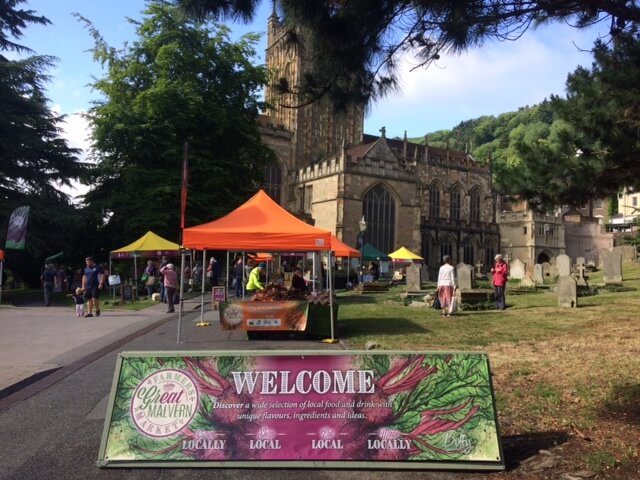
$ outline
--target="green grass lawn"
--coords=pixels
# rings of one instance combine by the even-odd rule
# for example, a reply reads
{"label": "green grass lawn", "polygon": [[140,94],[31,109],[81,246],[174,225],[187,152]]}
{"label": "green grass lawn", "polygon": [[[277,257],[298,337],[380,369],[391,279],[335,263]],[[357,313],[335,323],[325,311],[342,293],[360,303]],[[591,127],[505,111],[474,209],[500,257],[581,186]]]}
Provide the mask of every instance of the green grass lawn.
{"label": "green grass lawn", "polygon": [[[516,442],[528,443],[528,438],[542,439],[546,448],[555,444],[557,438],[562,438],[563,471],[594,470],[604,479],[640,478],[640,359],[640,263],[624,262],[624,288],[603,288],[601,271],[589,276],[590,296],[578,296],[578,308],[562,308],[557,305],[557,296],[547,284],[540,292],[510,294],[507,288],[507,310],[462,311],[451,317],[443,317],[433,308],[410,308],[398,300],[403,287],[394,287],[390,292],[362,295],[352,292],[339,295],[339,335],[349,348],[362,350],[369,341],[386,350],[419,351],[447,351],[460,350],[483,351],[489,355],[502,435]],[[532,479],[557,477],[521,476],[522,472],[516,470],[496,476],[501,479]]]}
{"label": "green grass lawn", "polygon": [[[436,348],[457,349],[479,348],[495,344],[537,341],[560,335],[571,334],[594,327],[593,323],[603,318],[631,319],[637,315],[640,281],[640,265],[626,262],[624,287],[628,291],[610,292],[601,287],[597,295],[578,297],[578,308],[570,309],[558,307],[556,294],[546,287],[541,293],[510,295],[507,288],[507,311],[492,310],[462,311],[451,317],[442,317],[439,311],[429,308],[410,308],[399,302],[393,302],[403,290],[403,286],[392,287],[389,292],[363,295],[352,292],[341,294],[338,299],[340,306],[340,334],[354,350],[363,348],[367,342],[375,342],[384,349],[413,351]],[[594,286],[602,282],[602,272],[595,272],[589,279],[590,285]]]}

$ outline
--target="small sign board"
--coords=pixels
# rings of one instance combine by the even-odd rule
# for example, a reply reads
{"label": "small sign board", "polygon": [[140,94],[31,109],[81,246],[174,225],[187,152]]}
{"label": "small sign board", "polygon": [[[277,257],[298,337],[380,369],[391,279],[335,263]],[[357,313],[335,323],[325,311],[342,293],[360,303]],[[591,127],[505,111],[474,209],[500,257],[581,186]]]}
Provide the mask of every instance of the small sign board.
{"label": "small sign board", "polygon": [[122,301],[133,301],[133,286],[131,285],[122,285],[121,288],[121,295]]}
{"label": "small sign board", "polygon": [[212,298],[214,303],[218,303],[225,302],[226,300],[226,287],[224,286],[215,286],[213,287],[212,288]]}
{"label": "small sign board", "polygon": [[122,352],[118,357],[99,453],[100,467],[341,468],[484,470],[504,470],[504,464],[488,357],[478,352],[336,352],[316,351],[292,352],[196,352]]}

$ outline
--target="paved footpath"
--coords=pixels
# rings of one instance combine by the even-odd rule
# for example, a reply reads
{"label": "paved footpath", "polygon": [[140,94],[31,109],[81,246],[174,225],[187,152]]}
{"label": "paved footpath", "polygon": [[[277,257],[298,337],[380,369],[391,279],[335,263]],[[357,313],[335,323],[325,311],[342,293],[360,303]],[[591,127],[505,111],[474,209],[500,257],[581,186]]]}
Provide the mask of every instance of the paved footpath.
{"label": "paved footpath", "polygon": [[[282,469],[194,469],[122,468],[100,469],[96,464],[117,354],[122,351],[257,350],[321,350],[346,348],[344,344],[326,344],[318,341],[288,340],[247,340],[244,332],[225,332],[220,329],[213,312],[206,312],[204,319],[212,322],[211,327],[196,327],[200,314],[191,310],[183,317],[181,333],[182,343],[177,343],[177,316],[164,313],[164,305],[156,305],[139,312],[104,312],[100,318],[77,319],[69,307],[0,307],[0,377],[5,396],[0,402],[0,480],[84,480],[91,479],[154,480],[177,479],[212,480],[285,480],[303,478],[307,480],[384,480],[404,478],[412,480],[479,480],[487,474],[412,471],[324,470],[319,468],[306,470]],[[14,392],[10,386],[38,372],[58,367],[55,372]]]}

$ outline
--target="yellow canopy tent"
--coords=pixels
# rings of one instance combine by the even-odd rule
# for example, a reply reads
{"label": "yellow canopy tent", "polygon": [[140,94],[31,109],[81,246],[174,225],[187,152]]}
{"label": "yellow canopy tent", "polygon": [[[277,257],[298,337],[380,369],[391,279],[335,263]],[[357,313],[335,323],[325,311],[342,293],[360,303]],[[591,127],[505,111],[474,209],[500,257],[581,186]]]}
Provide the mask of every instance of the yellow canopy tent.
{"label": "yellow canopy tent", "polygon": [[172,256],[179,255],[180,251],[180,246],[176,243],[169,241],[150,231],[138,239],[128,245],[110,252],[110,257],[119,259],[137,257],[149,257]]}
{"label": "yellow canopy tent", "polygon": [[109,263],[109,273],[111,273],[111,259],[125,259],[134,258],[134,278],[138,279],[137,264],[137,257],[151,257],[174,256],[180,255],[180,246],[176,243],[169,241],[149,230],[147,233],[130,244],[110,252]]}
{"label": "yellow canopy tent", "polygon": [[396,261],[399,260],[422,260],[424,258],[412,252],[404,246],[393,252],[388,254],[389,257]]}

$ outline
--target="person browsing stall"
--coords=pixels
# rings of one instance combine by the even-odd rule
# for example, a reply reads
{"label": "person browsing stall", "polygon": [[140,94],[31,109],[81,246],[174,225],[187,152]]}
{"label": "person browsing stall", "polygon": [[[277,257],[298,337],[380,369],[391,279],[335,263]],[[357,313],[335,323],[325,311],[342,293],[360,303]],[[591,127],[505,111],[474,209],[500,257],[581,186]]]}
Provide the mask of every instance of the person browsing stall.
{"label": "person browsing stall", "polygon": [[245,288],[249,293],[254,294],[264,289],[264,286],[261,281],[260,278],[261,273],[266,269],[266,263],[260,263],[254,268],[250,272],[247,284]]}
{"label": "person browsing stall", "polygon": [[174,302],[175,294],[178,284],[178,279],[176,270],[173,264],[169,263],[160,269],[160,273],[164,276],[164,282],[165,294],[168,306],[166,313],[174,313]]}
{"label": "person browsing stall", "polygon": [[302,270],[300,268],[296,268],[292,276],[291,290],[302,291],[307,291],[307,285],[304,279]]}

